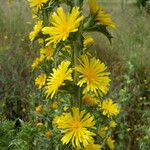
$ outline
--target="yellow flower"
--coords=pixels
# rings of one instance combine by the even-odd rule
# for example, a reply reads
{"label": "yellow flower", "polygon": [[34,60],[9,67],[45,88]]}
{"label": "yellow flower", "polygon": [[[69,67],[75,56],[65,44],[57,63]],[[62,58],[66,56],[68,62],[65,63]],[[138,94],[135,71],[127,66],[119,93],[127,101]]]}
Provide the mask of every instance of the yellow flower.
{"label": "yellow flower", "polygon": [[41,112],[43,111],[43,107],[44,106],[40,105],[36,107],[36,112],[42,113]]}
{"label": "yellow flower", "polygon": [[107,143],[108,145],[111,150],[114,150],[115,146],[114,143],[115,141],[110,137],[107,139]]}
{"label": "yellow flower", "polygon": [[85,37],[84,35],[84,47],[88,46],[94,43],[94,39],[91,37],[86,35]]}
{"label": "yellow flower", "polygon": [[103,115],[105,115],[111,118],[113,116],[115,116],[119,114],[119,109],[117,104],[116,103],[112,103],[114,102],[110,99],[103,101],[101,107],[101,108],[103,111]]}
{"label": "yellow flower", "polygon": [[54,102],[49,106],[53,109],[57,109],[58,107],[58,103],[56,102]]}
{"label": "yellow flower", "polygon": [[52,99],[53,97],[58,90],[59,87],[66,84],[63,82],[66,80],[72,81],[72,77],[71,75],[72,71],[71,67],[70,69],[68,68],[71,62],[67,61],[63,61],[58,67],[59,68],[55,69],[53,67],[53,74],[52,72],[50,77],[49,75],[49,78],[47,80],[47,84],[45,88],[45,93],[47,98],[50,94],[51,96]]}
{"label": "yellow flower", "polygon": [[63,134],[64,134],[61,140],[63,144],[68,144],[70,141],[73,146],[73,147],[80,148],[82,143],[85,148],[88,144],[94,143],[94,140],[92,136],[95,136],[96,134],[88,130],[88,128],[94,128],[95,123],[94,118],[94,116],[92,116],[84,110],[80,112],[79,110],[80,109],[75,107],[73,108],[72,109],[72,113],[64,113],[60,116],[56,116],[56,117],[54,120],[54,122],[58,128],[60,128]]}
{"label": "yellow flower", "polygon": [[37,68],[42,62],[43,62],[44,58],[43,56],[39,57],[38,57],[33,61],[32,66],[33,69]]}
{"label": "yellow flower", "polygon": [[104,12],[102,8],[102,7],[97,5],[97,1],[95,0],[88,0],[89,7],[92,14],[96,15],[95,19],[97,19],[95,20],[102,24],[112,28],[115,29],[116,27],[115,23],[112,21],[110,17],[111,17],[111,15]]}
{"label": "yellow flower", "polygon": [[43,4],[47,2],[49,0],[28,0],[30,4],[30,7],[35,7],[36,5],[39,9],[40,8],[44,5]]}
{"label": "yellow flower", "polygon": [[111,120],[109,123],[109,127],[114,128],[118,125],[117,124],[115,121]]}
{"label": "yellow flower", "polygon": [[44,134],[44,136],[49,138],[50,137],[52,136],[52,132],[50,131],[46,131]]}
{"label": "yellow flower", "polygon": [[86,146],[84,150],[101,150],[101,146],[98,144],[90,144]]}
{"label": "yellow flower", "polygon": [[97,96],[98,94],[102,96],[102,95],[107,93],[109,88],[109,84],[110,80],[108,76],[110,73],[105,71],[107,68],[104,63],[101,63],[100,60],[93,57],[94,58],[88,58],[88,56],[83,54],[79,60],[79,65],[75,67],[75,70],[82,74],[79,77],[80,79],[77,85],[82,86],[85,84],[86,84],[86,86],[83,91],[83,95],[84,94],[90,91],[95,92],[93,93]]}
{"label": "yellow flower", "polygon": [[50,47],[46,48],[41,48],[40,51],[41,56],[42,55],[48,60],[52,59],[53,54],[54,50]]}
{"label": "yellow flower", "polygon": [[38,40],[39,45],[40,44],[44,44],[44,39],[40,38]]}
{"label": "yellow flower", "polygon": [[34,40],[34,39],[38,34],[41,30],[43,26],[42,23],[43,25],[43,21],[38,21],[35,25],[32,32],[30,32],[29,37],[29,38],[31,41]]}
{"label": "yellow flower", "polygon": [[87,104],[94,105],[92,106],[97,106],[99,102],[93,95],[88,94],[84,95],[84,97],[82,99],[82,103]]}
{"label": "yellow flower", "polygon": [[100,136],[104,138],[106,134],[107,130],[108,132],[108,127],[104,127],[100,128],[100,129],[98,133]]}
{"label": "yellow flower", "polygon": [[35,80],[35,85],[38,86],[39,90],[40,89],[45,85],[46,79],[46,74],[42,74],[38,76]]}
{"label": "yellow flower", "polygon": [[61,40],[65,41],[69,36],[69,33],[77,31],[80,24],[81,20],[83,20],[83,16],[80,16],[80,14],[79,7],[73,7],[71,13],[69,14],[65,14],[63,9],[62,7],[58,7],[56,12],[53,13],[51,17],[51,24],[53,24],[49,27],[45,27],[42,29],[43,33],[44,34],[48,34],[51,36],[45,40],[50,42],[47,43],[47,45],[48,45],[52,43],[57,43],[61,41]]}

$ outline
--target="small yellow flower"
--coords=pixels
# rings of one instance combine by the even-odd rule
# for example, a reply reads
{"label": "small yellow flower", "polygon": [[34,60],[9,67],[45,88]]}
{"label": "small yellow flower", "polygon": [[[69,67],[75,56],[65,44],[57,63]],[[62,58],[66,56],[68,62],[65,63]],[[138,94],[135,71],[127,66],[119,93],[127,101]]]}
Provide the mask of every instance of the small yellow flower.
{"label": "small yellow flower", "polygon": [[36,112],[40,112],[39,113],[43,112],[43,107],[44,106],[40,105],[36,107]]}
{"label": "small yellow flower", "polygon": [[93,95],[87,94],[83,96],[85,97],[82,98],[82,103],[87,104],[94,106],[97,106],[99,102]]}
{"label": "small yellow flower", "polygon": [[110,17],[111,17],[111,15],[104,12],[102,8],[102,7],[97,5],[97,1],[95,0],[88,0],[89,8],[90,8],[90,12],[95,15],[96,15],[95,19],[97,19],[95,20],[102,24],[107,26],[113,29],[117,28],[116,27],[115,23],[112,21]]}
{"label": "small yellow flower", "polygon": [[107,143],[110,149],[110,150],[114,150],[115,149],[115,145],[114,144],[115,140],[113,140],[110,136],[107,140]]}
{"label": "small yellow flower", "polygon": [[38,76],[35,80],[35,85],[38,86],[39,90],[40,89],[45,85],[46,79],[46,74],[42,74]]}
{"label": "small yellow flower", "polygon": [[104,100],[102,103],[101,108],[103,112],[103,115],[107,115],[105,116],[112,118],[110,117],[115,116],[119,114],[119,109],[117,104],[116,103],[112,103],[114,102],[110,99],[106,99],[108,100]]}
{"label": "small yellow flower", "polygon": [[62,40],[63,41],[64,41],[68,38],[70,33],[78,31],[78,26],[79,28],[80,23],[83,19],[83,16],[80,16],[81,12],[79,11],[79,7],[73,7],[71,13],[69,14],[65,14],[63,9],[64,8],[61,7],[57,8],[56,12],[53,13],[51,17],[51,24],[53,24],[49,27],[45,27],[42,29],[43,33],[44,34],[48,34],[51,36],[45,40],[50,42],[47,43],[47,45],[48,45],[52,43],[56,43],[56,44]]}
{"label": "small yellow flower", "polygon": [[40,44],[44,44],[44,39],[40,38],[38,40],[39,45]]}
{"label": "small yellow flower", "polygon": [[64,106],[63,109],[63,111],[66,111],[70,108],[68,106]]}
{"label": "small yellow flower", "polygon": [[53,54],[54,50],[50,47],[46,48],[41,48],[40,50],[40,54],[44,56],[42,57],[44,57],[48,60],[52,59]]}
{"label": "small yellow flower", "polygon": [[86,47],[94,43],[94,39],[91,37],[86,35],[85,37],[84,35],[84,44],[83,42],[84,46],[85,47]]}
{"label": "small yellow flower", "polygon": [[54,102],[49,106],[53,109],[58,109],[58,103],[56,102]]}
{"label": "small yellow flower", "polygon": [[44,58],[45,57],[41,56],[36,58],[35,59],[32,64],[32,69],[34,69],[38,67],[40,65],[41,65],[44,59]]}
{"label": "small yellow flower", "polygon": [[43,25],[43,21],[38,21],[35,25],[32,32],[30,32],[29,37],[29,38],[32,42],[41,30],[43,26],[42,23]]}
{"label": "small yellow flower", "polygon": [[118,124],[114,121],[112,119],[109,123],[109,127],[111,128],[115,128],[117,125]]}
{"label": "small yellow flower", "polygon": [[45,137],[49,138],[53,135],[51,131],[46,131],[44,134]]}
{"label": "small yellow flower", "polygon": [[90,144],[86,146],[84,150],[101,150],[101,146],[98,144]]}
{"label": "small yellow flower", "polygon": [[49,0],[28,0],[30,4],[30,7],[35,7],[35,6],[39,8],[40,8],[44,5],[43,4],[47,2]]}
{"label": "small yellow flower", "polygon": [[103,139],[105,137],[107,130],[108,132],[108,127],[101,127],[99,131],[98,132],[98,133]]}
{"label": "small yellow flower", "polygon": [[71,81],[73,80],[71,74],[72,74],[72,70],[73,69],[69,68],[69,66],[71,62],[69,61],[64,61],[57,67],[59,68],[55,69],[53,67],[53,73],[51,73],[51,74],[47,80],[47,84],[45,88],[45,94],[47,98],[50,94],[52,99],[53,97],[58,90],[60,86],[61,86],[65,85],[64,81],[67,80]]}

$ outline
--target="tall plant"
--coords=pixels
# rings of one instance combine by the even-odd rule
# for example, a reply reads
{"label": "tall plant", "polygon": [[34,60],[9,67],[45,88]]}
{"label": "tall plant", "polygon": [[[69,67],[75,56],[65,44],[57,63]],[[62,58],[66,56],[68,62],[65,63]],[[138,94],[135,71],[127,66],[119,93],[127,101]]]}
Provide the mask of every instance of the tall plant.
{"label": "tall plant", "polygon": [[[110,85],[110,72],[107,71],[107,66],[97,58],[96,51],[90,51],[91,47],[95,40],[88,34],[91,32],[99,32],[103,34],[108,38],[110,42],[112,37],[108,29],[115,29],[116,27],[115,23],[110,19],[110,14],[105,13],[102,7],[97,4],[96,0],[87,0],[89,1],[80,0],[28,0],[33,14],[33,18],[37,20],[32,32],[28,35],[32,43],[38,41],[40,48],[39,56],[34,61],[32,65],[32,70],[38,70],[39,75],[35,78],[35,84],[38,88],[38,90],[35,94],[34,101],[37,106],[36,107],[34,113],[36,117],[36,122],[39,129],[39,134],[49,138],[49,147],[52,149],[73,149],[98,150],[104,147],[108,147],[113,150],[115,146],[115,141],[113,138],[113,131],[117,124],[115,121],[116,117],[119,113],[119,105],[109,98],[106,98],[106,94],[108,93]],[[87,2],[89,9],[89,11],[84,12],[83,5]]]}

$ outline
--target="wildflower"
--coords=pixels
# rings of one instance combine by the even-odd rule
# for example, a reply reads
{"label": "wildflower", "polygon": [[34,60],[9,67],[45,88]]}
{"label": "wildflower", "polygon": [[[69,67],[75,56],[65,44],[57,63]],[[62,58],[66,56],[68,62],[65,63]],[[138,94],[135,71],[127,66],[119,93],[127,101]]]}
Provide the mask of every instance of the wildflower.
{"label": "wildflower", "polygon": [[35,7],[36,5],[39,9],[40,8],[44,5],[43,4],[47,2],[49,0],[28,0],[30,4],[30,7]]}
{"label": "wildflower", "polygon": [[52,57],[54,50],[50,47],[46,48],[41,48],[40,50],[40,54],[44,56],[47,60],[50,60]]}
{"label": "wildflower", "polygon": [[90,144],[86,146],[84,150],[101,150],[101,146],[98,144]]}
{"label": "wildflower", "polygon": [[63,82],[66,80],[72,81],[71,72],[72,74],[72,70],[70,67],[70,69],[68,68],[70,64],[70,62],[68,61],[63,61],[58,67],[57,69],[53,69],[53,74],[52,72],[50,77],[49,75],[49,78],[47,80],[47,84],[45,88],[45,93],[47,97],[48,97],[50,94],[52,99],[53,97],[58,90],[59,87],[66,84]]}
{"label": "wildflower", "polygon": [[111,15],[104,12],[102,8],[103,7],[101,7],[97,5],[97,1],[95,0],[88,0],[90,10],[92,14],[96,15],[95,19],[100,23],[109,27],[115,29],[116,27],[115,23],[112,21],[110,17],[111,17]]}
{"label": "wildflower", "polygon": [[44,39],[40,38],[38,40],[39,45],[40,44],[44,44]]}
{"label": "wildflower", "polygon": [[42,113],[41,112],[43,111],[43,107],[44,106],[40,105],[36,107],[36,112]]}
{"label": "wildflower", "polygon": [[68,144],[71,140],[71,145],[72,143],[73,147],[81,148],[81,142],[85,148],[88,144],[90,144],[94,142],[94,140],[92,136],[95,136],[96,134],[88,130],[88,128],[94,128],[95,123],[94,118],[94,116],[92,116],[84,110],[80,112],[79,110],[80,109],[75,107],[73,108],[72,109],[72,113],[64,113],[60,116],[56,116],[54,122],[58,128],[60,128],[63,134],[64,134],[61,140],[63,144]]}
{"label": "wildflower", "polygon": [[114,143],[115,141],[110,137],[108,137],[107,142],[108,145],[111,150],[114,150],[115,146]]}
{"label": "wildflower", "polygon": [[38,86],[39,90],[40,89],[45,85],[46,79],[46,74],[42,74],[38,76],[35,80],[35,85]]}
{"label": "wildflower", "polygon": [[58,103],[56,102],[54,102],[49,106],[53,109],[57,109],[58,107]]}
{"label": "wildflower", "polygon": [[98,93],[100,95],[106,94],[108,91],[109,84],[110,80],[108,76],[110,73],[105,71],[107,68],[104,63],[101,63],[100,60],[93,57],[94,58],[88,58],[88,56],[83,54],[79,60],[79,65],[75,67],[75,70],[82,74],[79,76],[80,80],[78,81],[77,85],[81,86],[80,87],[84,85],[82,84],[86,84],[86,86],[83,91],[83,95],[84,94],[90,91],[94,92],[94,93],[97,97]]}
{"label": "wildflower", "polygon": [[108,127],[104,127],[100,128],[100,129],[98,133],[101,137],[105,137],[107,130],[108,132]]}
{"label": "wildflower", "polygon": [[38,57],[33,61],[32,66],[33,69],[37,68],[42,62],[43,62],[44,58],[43,56],[39,57]]}
{"label": "wildflower", "polygon": [[104,101],[103,100],[101,108],[103,111],[103,115],[105,115],[111,118],[113,116],[115,116],[119,114],[119,109],[117,104],[116,103],[112,103],[114,102],[110,99],[108,99]]}
{"label": "wildflower", "polygon": [[44,136],[48,138],[52,136],[52,132],[50,131],[46,131],[44,134]]}
{"label": "wildflower", "polygon": [[93,106],[97,106],[99,102],[96,98],[93,97],[95,96],[87,94],[83,96],[85,97],[82,98],[82,103],[87,104],[89,104]]}
{"label": "wildflower", "polygon": [[48,34],[51,36],[45,40],[50,42],[47,43],[47,45],[48,45],[52,43],[57,43],[61,41],[61,40],[65,41],[69,36],[69,35],[71,32],[75,32],[77,31],[80,24],[81,20],[83,20],[83,16],[80,16],[80,14],[79,7],[73,7],[71,13],[69,14],[65,14],[63,9],[62,7],[58,7],[56,12],[53,13],[51,17],[51,21],[52,25],[49,27],[45,27],[42,29],[43,33],[44,34]]}
{"label": "wildflower", "polygon": [[117,124],[115,121],[111,120],[109,123],[109,127],[114,128],[118,125]]}
{"label": "wildflower", "polygon": [[83,42],[84,46],[84,47],[89,46],[89,45],[94,43],[94,39],[92,37],[88,36],[84,36],[84,44]]}
{"label": "wildflower", "polygon": [[32,42],[41,30],[43,26],[42,23],[43,25],[43,21],[38,21],[35,25],[32,32],[30,32],[29,37],[29,38]]}

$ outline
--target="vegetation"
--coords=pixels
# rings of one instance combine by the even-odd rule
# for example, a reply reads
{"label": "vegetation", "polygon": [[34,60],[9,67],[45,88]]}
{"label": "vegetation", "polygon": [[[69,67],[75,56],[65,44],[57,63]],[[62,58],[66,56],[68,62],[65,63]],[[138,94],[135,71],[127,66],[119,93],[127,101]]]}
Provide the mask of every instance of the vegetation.
{"label": "vegetation", "polygon": [[[39,55],[39,46],[37,41],[32,45],[31,45],[28,34],[33,30],[34,23],[28,1],[24,0],[7,0],[0,3],[0,83],[0,148],[3,150],[9,149],[20,150],[29,150],[33,149],[38,150],[42,150],[51,149],[52,135],[47,124],[51,120],[44,120],[49,118],[53,106],[57,107],[57,105],[51,105],[45,108],[44,114],[39,112],[44,108],[36,107],[39,105],[44,105],[46,101],[40,101],[43,97],[35,86],[34,81],[38,74],[36,70],[32,70],[31,66],[35,57]],[[150,45],[149,40],[150,38],[149,23],[150,25],[149,16],[145,11],[140,12],[135,3],[126,4],[116,3],[112,1],[106,1],[102,0],[98,3],[103,6],[104,10],[110,13],[117,26],[117,30],[111,30],[113,37],[111,44],[110,44],[108,39],[101,33],[91,33],[90,36],[92,36],[95,42],[90,49],[96,50],[97,57],[108,66],[108,69],[111,73],[111,86],[107,97],[111,97],[113,99],[119,104],[120,112],[115,121],[118,125],[111,132],[112,136],[115,141],[115,150],[125,149],[134,150],[132,149],[143,150],[149,150],[150,146],[149,140],[150,138],[150,121],[149,117],[150,113],[150,100],[149,81],[150,83],[149,72],[150,67],[149,64],[149,49]],[[102,149],[110,149],[107,145]],[[83,9],[88,9],[85,5]],[[60,148],[65,149],[65,145]],[[59,149],[60,145],[55,148]],[[57,109],[53,111],[57,112]]]}

